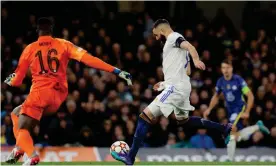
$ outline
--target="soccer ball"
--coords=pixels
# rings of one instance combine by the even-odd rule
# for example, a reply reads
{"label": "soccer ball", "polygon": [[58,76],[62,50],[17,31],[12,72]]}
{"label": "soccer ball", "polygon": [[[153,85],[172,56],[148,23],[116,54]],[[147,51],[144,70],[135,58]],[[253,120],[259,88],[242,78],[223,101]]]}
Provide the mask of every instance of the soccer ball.
{"label": "soccer ball", "polygon": [[114,151],[114,152],[119,153],[128,153],[129,151],[129,147],[127,143],[123,141],[117,141],[113,143],[110,148],[110,153]]}

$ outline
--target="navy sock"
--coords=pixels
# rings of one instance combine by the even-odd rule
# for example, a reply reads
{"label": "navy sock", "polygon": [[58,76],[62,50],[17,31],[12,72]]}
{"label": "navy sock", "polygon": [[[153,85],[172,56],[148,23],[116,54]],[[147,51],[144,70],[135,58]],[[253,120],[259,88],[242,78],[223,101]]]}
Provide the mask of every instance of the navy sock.
{"label": "navy sock", "polygon": [[133,142],[129,153],[129,157],[133,160],[134,160],[138,152],[138,151],[144,140],[148,131],[150,124],[143,119],[139,117],[137,126],[133,140]]}
{"label": "navy sock", "polygon": [[189,120],[183,125],[186,125],[198,127],[203,127],[209,129],[215,129],[223,133],[225,132],[225,126],[221,124],[208,120],[201,118],[202,117],[191,116],[190,118],[189,116]]}

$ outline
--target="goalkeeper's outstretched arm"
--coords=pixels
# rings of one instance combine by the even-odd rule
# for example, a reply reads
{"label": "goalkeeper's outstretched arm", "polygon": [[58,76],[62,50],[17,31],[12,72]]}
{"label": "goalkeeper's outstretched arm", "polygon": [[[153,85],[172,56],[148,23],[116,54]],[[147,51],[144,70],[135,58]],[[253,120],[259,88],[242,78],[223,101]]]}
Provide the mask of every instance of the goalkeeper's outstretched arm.
{"label": "goalkeeper's outstretched arm", "polygon": [[66,43],[68,52],[69,54],[69,58],[74,59],[83,63],[90,67],[101,70],[109,72],[111,72],[117,75],[121,78],[125,80],[126,80],[128,85],[132,85],[132,80],[131,82],[132,77],[131,76],[128,72],[122,71],[119,69],[105,62],[98,58],[91,55],[85,50],[72,44],[71,42],[64,40],[62,40]]}
{"label": "goalkeeper's outstretched arm", "polygon": [[107,63],[106,63],[100,59],[91,55],[87,53],[85,53],[82,57],[80,61],[88,66],[101,70],[109,72],[111,72],[117,75],[123,79],[126,80],[128,85],[132,85],[131,78],[132,78],[131,76],[128,72],[122,71],[119,69]]}
{"label": "goalkeeper's outstretched arm", "polygon": [[12,86],[20,86],[22,84],[23,80],[25,77],[29,67],[29,59],[28,61],[30,54],[30,45],[28,45],[23,51],[20,57],[18,65],[14,73],[10,74],[6,79],[4,82],[9,85]]}

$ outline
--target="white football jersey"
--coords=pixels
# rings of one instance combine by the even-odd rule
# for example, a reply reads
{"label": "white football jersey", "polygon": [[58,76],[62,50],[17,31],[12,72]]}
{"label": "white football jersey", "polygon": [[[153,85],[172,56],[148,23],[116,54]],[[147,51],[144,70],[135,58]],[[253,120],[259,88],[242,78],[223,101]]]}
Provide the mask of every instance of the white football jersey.
{"label": "white football jersey", "polygon": [[184,39],[184,37],[180,34],[176,32],[173,32],[168,36],[165,44],[163,48],[163,59],[162,64],[164,76],[165,84],[169,85],[173,85],[182,89],[182,87],[190,88],[190,79],[186,72],[189,61],[189,53],[187,50],[180,48],[176,46],[176,40],[180,37]]}

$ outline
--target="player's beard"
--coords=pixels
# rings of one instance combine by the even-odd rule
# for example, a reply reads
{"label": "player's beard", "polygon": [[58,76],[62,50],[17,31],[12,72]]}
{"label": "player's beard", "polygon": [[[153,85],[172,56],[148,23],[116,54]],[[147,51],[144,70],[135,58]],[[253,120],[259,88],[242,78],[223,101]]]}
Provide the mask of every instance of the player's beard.
{"label": "player's beard", "polygon": [[162,47],[164,46],[166,41],[166,37],[163,35],[161,35],[159,40]]}

